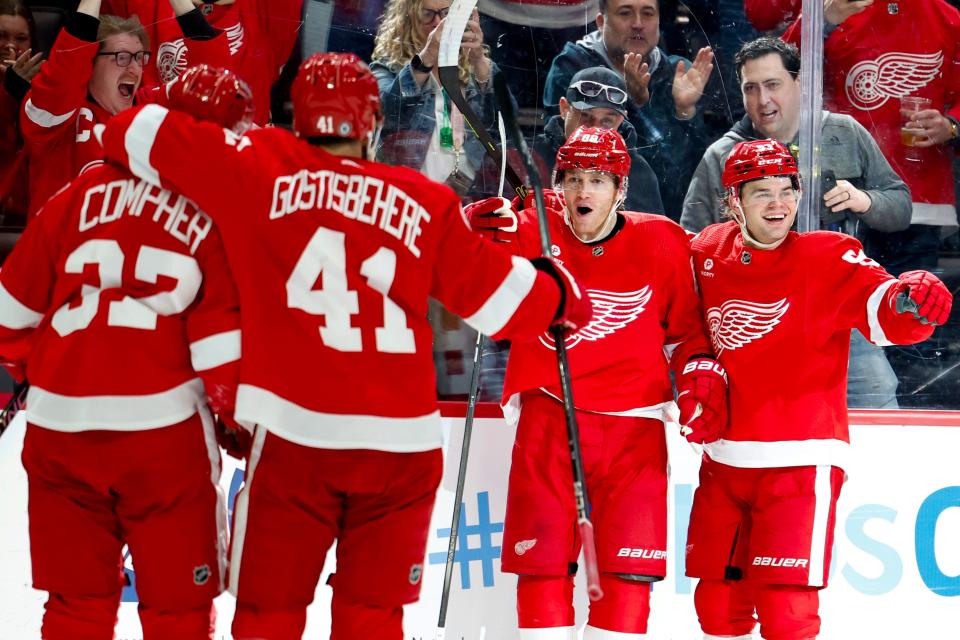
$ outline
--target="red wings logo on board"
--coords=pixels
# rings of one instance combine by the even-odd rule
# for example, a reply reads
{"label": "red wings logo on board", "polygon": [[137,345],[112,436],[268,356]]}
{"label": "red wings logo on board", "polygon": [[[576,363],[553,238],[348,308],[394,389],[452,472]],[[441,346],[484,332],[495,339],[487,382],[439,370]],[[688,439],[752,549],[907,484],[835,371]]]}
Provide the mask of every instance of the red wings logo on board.
{"label": "red wings logo on board", "polygon": [[789,304],[785,298],[773,303],[758,303],[741,300],[729,300],[718,307],[711,307],[707,312],[707,322],[716,355],[719,357],[723,350],[735,350],[759,339],[772,331],[789,308]]}
{"label": "red wings logo on board", "polygon": [[940,73],[943,61],[942,50],[935,53],[925,54],[894,52],[884,54],[873,60],[864,60],[854,65],[848,72],[845,82],[846,95],[854,106],[862,110],[872,110],[880,107],[891,98],[899,98],[913,94],[924,87]]}
{"label": "red wings logo on board", "polygon": [[[587,290],[593,305],[593,319],[576,333],[565,339],[567,348],[571,349],[583,341],[597,341],[621,329],[636,319],[645,309],[653,293],[648,285],[639,290],[626,292],[615,292],[592,289]],[[554,350],[554,339],[548,334],[543,334],[539,339],[544,346]]]}

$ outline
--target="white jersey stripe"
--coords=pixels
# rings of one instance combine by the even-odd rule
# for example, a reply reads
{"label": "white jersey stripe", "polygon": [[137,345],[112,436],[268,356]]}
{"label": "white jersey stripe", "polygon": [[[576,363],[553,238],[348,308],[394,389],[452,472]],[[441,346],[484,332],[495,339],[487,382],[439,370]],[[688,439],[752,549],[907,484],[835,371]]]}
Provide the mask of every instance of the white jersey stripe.
{"label": "white jersey stripe", "polygon": [[129,168],[134,175],[154,185],[160,185],[160,175],[150,161],[150,157],[157,133],[167,114],[167,109],[155,104],[151,104],[144,107],[133,119],[125,135],[124,144],[128,157]]}
{"label": "white jersey stripe", "polygon": [[816,470],[814,493],[815,505],[814,517],[811,532],[811,543],[808,585],[814,587],[824,587],[824,568],[828,535],[829,515],[832,502],[831,465],[817,465]]}
{"label": "white jersey stripe", "polygon": [[215,514],[217,535],[217,551],[219,590],[223,591],[227,568],[227,551],[229,543],[229,529],[227,518],[226,497],[222,488],[219,483],[221,472],[221,456],[219,447],[217,443],[213,418],[207,406],[203,404],[198,407],[198,412],[203,428],[205,443],[210,464],[211,482],[215,492],[217,501]]}
{"label": "white jersey stripe", "polygon": [[513,267],[495,291],[473,315],[464,319],[467,323],[482,333],[489,336],[497,333],[508,323],[522,302],[530,292],[535,282],[537,273],[535,267],[527,260],[514,256],[512,260]]}
{"label": "white jersey stripe", "polygon": [[38,326],[43,317],[43,314],[31,309],[23,304],[15,297],[0,283],[0,326],[10,329],[17,330],[32,328]]}
{"label": "white jersey stripe", "polygon": [[59,125],[65,122],[76,113],[76,108],[62,115],[56,115],[36,106],[29,98],[24,107],[24,111],[30,121],[43,128],[51,128]]}
{"label": "white jersey stripe", "polygon": [[867,300],[866,309],[868,324],[870,330],[869,341],[878,346],[890,346],[894,344],[887,338],[883,329],[880,324],[878,314],[880,305],[888,289],[896,283],[897,279],[891,279],[880,284]]}
{"label": "white jersey stripe", "polygon": [[721,439],[704,445],[704,451],[714,461],[731,466],[743,468],[762,468],[819,465],[830,465],[845,468],[850,452],[850,443],[837,439],[815,439],[766,442],[760,441],[736,441]]}
{"label": "white jersey stripe", "polygon": [[205,371],[239,359],[241,354],[241,333],[239,329],[231,331],[215,334],[191,343],[190,348],[192,365],[196,371]]}
{"label": "white jersey stripe", "polygon": [[124,431],[137,431],[172,425],[181,422],[194,414],[205,398],[202,382],[197,377],[178,386],[155,394],[123,396],[66,396],[32,385],[28,393],[26,414],[30,423],[57,431],[74,432],[93,430]]}
{"label": "white jersey stripe", "polygon": [[255,477],[255,473],[262,451],[267,432],[264,428],[255,428],[244,478],[244,485],[235,499],[233,534],[228,589],[233,596],[237,596],[242,562],[249,507],[249,496]]}
{"label": "white jersey stripe", "polygon": [[247,384],[240,384],[237,391],[236,419],[244,423],[257,424],[283,439],[307,447],[334,449],[367,449],[392,452],[419,452],[433,450],[442,447],[442,431],[439,410],[422,416],[396,417],[324,413],[307,409],[268,390]]}

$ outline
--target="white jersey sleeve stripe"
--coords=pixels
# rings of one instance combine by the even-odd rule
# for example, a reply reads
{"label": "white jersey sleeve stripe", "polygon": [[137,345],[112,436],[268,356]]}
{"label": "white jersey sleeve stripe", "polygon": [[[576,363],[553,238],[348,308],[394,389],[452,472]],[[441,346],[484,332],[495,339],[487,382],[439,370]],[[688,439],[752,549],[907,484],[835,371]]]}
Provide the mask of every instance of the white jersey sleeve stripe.
{"label": "white jersey sleeve stripe", "polygon": [[128,396],[66,396],[32,385],[28,393],[26,410],[28,422],[53,430],[65,432],[79,432],[91,430],[126,431],[137,431],[172,425],[181,422],[196,413],[198,407],[206,401],[203,386],[200,378],[195,378],[180,385],[155,394]]}
{"label": "white jersey sleeve stripe", "polygon": [[191,343],[190,347],[192,366],[197,371],[205,371],[239,359],[241,354],[241,333],[238,329],[209,336]]}
{"label": "white jersey sleeve stripe", "polygon": [[0,283],[0,326],[9,329],[18,330],[32,328],[38,326],[43,317],[42,313],[33,310],[23,304],[16,298]]}
{"label": "white jersey sleeve stripe", "polygon": [[514,256],[512,260],[512,268],[505,278],[494,292],[474,314],[464,320],[470,325],[485,335],[492,335],[497,333],[507,324],[531,290],[536,280],[536,269],[528,260]]}
{"label": "white jersey sleeve stripe", "polygon": [[28,99],[24,107],[24,111],[30,121],[39,126],[45,128],[51,128],[59,125],[65,122],[76,113],[76,108],[62,115],[56,115],[34,105],[31,99]]}
{"label": "white jersey sleeve stripe", "polygon": [[166,117],[167,109],[155,104],[151,104],[144,107],[133,119],[125,135],[124,144],[128,157],[129,168],[134,175],[154,185],[160,185],[159,173],[150,162],[150,157],[158,130]]}
{"label": "white jersey sleeve stripe", "polygon": [[883,329],[879,321],[878,313],[880,305],[888,289],[896,283],[897,279],[891,279],[880,284],[867,300],[866,307],[868,325],[870,330],[869,341],[878,346],[890,346],[894,344],[887,338]]}

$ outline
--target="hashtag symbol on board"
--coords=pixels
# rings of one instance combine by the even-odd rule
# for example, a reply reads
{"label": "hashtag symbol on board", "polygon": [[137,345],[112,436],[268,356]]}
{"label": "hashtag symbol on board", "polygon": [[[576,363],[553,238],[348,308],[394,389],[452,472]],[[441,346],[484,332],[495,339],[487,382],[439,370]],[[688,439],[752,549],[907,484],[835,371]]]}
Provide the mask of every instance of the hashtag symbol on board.
{"label": "hashtag symbol on board", "polygon": [[[467,524],[467,504],[463,503],[460,514],[458,542],[453,561],[460,565],[461,589],[471,589],[470,566],[472,562],[480,562],[484,587],[494,587],[494,560],[500,557],[501,546],[493,544],[493,534],[503,532],[503,522],[492,522],[490,518],[489,492],[478,492],[477,497],[477,524]],[[428,554],[428,564],[446,564],[447,552],[443,551]],[[450,527],[437,529],[436,536],[443,540],[448,540],[450,535]],[[479,536],[479,545],[475,547],[470,546],[471,536]]]}

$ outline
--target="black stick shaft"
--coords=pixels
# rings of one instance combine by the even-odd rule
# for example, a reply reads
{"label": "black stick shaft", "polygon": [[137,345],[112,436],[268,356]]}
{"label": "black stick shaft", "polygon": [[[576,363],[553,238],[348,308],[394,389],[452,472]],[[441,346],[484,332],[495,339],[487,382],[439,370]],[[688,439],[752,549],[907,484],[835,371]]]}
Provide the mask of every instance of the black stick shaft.
{"label": "black stick shaft", "polygon": [[441,601],[438,622],[438,629],[443,630],[445,626],[448,607],[455,556],[458,542],[459,526],[471,438],[476,406],[479,390],[480,368],[483,346],[483,334],[478,332],[474,353],[473,368],[471,376],[470,390],[463,436],[454,504],[448,547]]}

